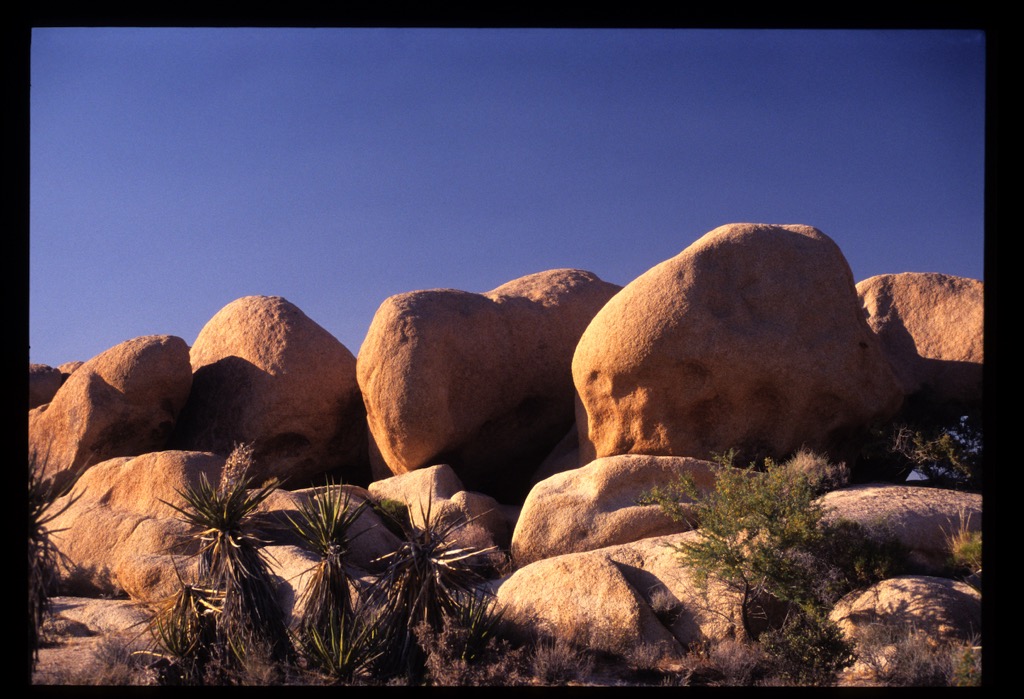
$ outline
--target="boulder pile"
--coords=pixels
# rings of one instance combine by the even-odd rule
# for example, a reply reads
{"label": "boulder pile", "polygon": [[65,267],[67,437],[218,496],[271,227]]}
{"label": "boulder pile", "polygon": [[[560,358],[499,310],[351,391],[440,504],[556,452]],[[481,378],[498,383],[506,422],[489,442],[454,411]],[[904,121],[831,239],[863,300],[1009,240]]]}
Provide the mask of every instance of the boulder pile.
{"label": "boulder pile", "polygon": [[[868,428],[915,409],[949,410],[981,405],[983,282],[937,274],[887,274],[856,284],[841,251],[823,232],[805,225],[734,224],[718,228],[621,288],[583,270],[557,269],[522,277],[483,294],[441,288],[398,294],[382,301],[357,356],[297,307],[281,297],[249,296],[232,301],[207,322],[191,346],[179,337],[160,335],[130,339],[84,362],[29,367],[29,450],[40,475],[75,487],[57,503],[54,540],[66,557],[62,583],[85,595],[125,595],[141,603],[155,603],[193,573],[178,512],[182,490],[202,476],[216,482],[236,445],[251,445],[254,484],[277,478],[279,488],[262,508],[284,598],[298,600],[313,559],[285,530],[288,518],[329,483],[372,505],[361,516],[352,564],[371,577],[403,536],[386,512],[405,508],[413,528],[437,521],[466,526],[465,544],[501,551],[506,557],[488,583],[513,625],[619,654],[640,643],[679,653],[693,643],[737,635],[738,599],[725,587],[700,588],[674,555],[671,545],[701,537],[698,520],[671,517],[643,496],[686,475],[705,493],[715,488],[715,460],[731,449],[738,464],[765,457],[779,461],[806,447],[853,468]],[[950,531],[980,531],[982,504],[977,494],[890,483],[847,486],[821,496],[829,515],[885,528],[911,549],[916,575],[887,581],[846,601],[832,613],[849,636],[877,616],[933,627],[940,637],[968,633],[977,626],[978,591],[944,577]]]}

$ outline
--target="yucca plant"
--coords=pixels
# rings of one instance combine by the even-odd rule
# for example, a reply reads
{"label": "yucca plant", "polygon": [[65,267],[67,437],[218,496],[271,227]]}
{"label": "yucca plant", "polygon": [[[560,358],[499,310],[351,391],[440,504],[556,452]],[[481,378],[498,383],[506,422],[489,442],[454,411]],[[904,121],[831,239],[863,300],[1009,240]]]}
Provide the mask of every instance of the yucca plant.
{"label": "yucca plant", "polygon": [[350,618],[344,618],[338,609],[328,610],[322,624],[307,627],[301,637],[304,654],[314,668],[335,681],[350,682],[360,670],[371,667],[382,654],[381,634],[383,617],[377,610],[356,608]]}
{"label": "yucca plant", "polygon": [[422,527],[409,523],[404,528],[405,539],[400,548],[380,559],[388,565],[383,574],[375,581],[369,597],[382,611],[386,632],[382,669],[386,671],[404,668],[412,680],[422,672],[423,651],[417,645],[414,630],[423,623],[435,634],[442,630],[446,617],[457,617],[468,599],[474,599],[483,579],[476,568],[495,547],[481,549],[460,545],[455,534],[468,522],[453,519],[443,522],[434,517],[428,504],[426,512],[421,512]]}
{"label": "yucca plant", "polygon": [[238,445],[227,459],[219,485],[214,487],[202,473],[196,484],[190,484],[178,492],[185,505],[167,504],[178,512],[195,530],[194,537],[199,543],[199,582],[202,587],[215,591],[220,597],[215,611],[217,644],[226,649],[237,664],[244,663],[248,655],[254,652],[266,653],[271,660],[282,660],[290,656],[292,651],[285,615],[276,596],[276,586],[258,536],[252,526],[252,515],[277,487],[277,480],[272,480],[257,488],[250,488],[251,482],[247,475],[253,452],[251,445]]}
{"label": "yucca plant", "polygon": [[328,482],[327,486],[312,498],[301,503],[296,517],[287,516],[291,526],[310,550],[321,558],[311,572],[301,605],[302,612],[299,624],[300,638],[312,629],[324,633],[336,619],[344,626],[353,618],[351,591],[353,581],[348,561],[354,536],[349,532],[367,505],[365,500],[354,506],[342,486],[335,486]]}
{"label": "yucca plant", "polygon": [[38,653],[42,640],[42,626],[52,607],[51,595],[58,578],[58,568],[62,555],[51,539],[51,535],[57,531],[49,529],[49,524],[72,505],[80,496],[69,497],[59,509],[53,509],[57,499],[69,493],[74,482],[68,481],[59,486],[54,479],[42,478],[41,467],[34,456],[30,454],[28,464],[28,638],[30,671],[34,671],[38,660]]}
{"label": "yucca plant", "polygon": [[156,657],[161,670],[161,684],[202,684],[204,667],[210,658],[216,635],[216,617],[221,595],[215,591],[182,583],[177,593],[167,600],[157,611],[150,621],[149,630],[154,639],[156,650],[147,653]]}
{"label": "yucca plant", "polygon": [[458,593],[455,611],[449,612],[446,622],[449,629],[456,630],[454,654],[461,660],[471,664],[481,656],[491,641],[498,637],[504,620],[504,609],[498,606],[495,596],[480,590],[475,590],[470,593]]}

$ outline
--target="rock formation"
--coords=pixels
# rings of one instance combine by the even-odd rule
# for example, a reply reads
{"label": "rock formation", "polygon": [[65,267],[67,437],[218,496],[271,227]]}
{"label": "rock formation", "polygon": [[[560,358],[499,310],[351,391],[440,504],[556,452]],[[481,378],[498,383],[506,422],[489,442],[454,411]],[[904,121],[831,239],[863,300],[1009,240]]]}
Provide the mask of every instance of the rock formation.
{"label": "rock formation", "polygon": [[582,335],[573,360],[573,376],[580,400],[577,409],[581,465],[597,457],[630,453],[704,457],[736,447],[741,463],[763,455],[784,458],[803,445],[840,461],[857,448],[859,434],[870,422],[891,416],[900,406],[902,391],[865,320],[849,267],[835,243],[812,227],[732,224],[711,231],[675,257],[657,265],[626,286],[602,308]]}
{"label": "rock formation", "polygon": [[191,349],[192,391],[171,445],[175,448],[229,454],[237,443],[252,443],[259,479],[278,477],[289,488],[322,484],[325,472],[338,471],[345,483],[367,484],[369,479],[365,456],[366,431],[363,407],[355,377],[355,358],[343,345],[291,303],[281,297],[251,296],[241,298],[225,306],[203,327]]}
{"label": "rock formation", "polygon": [[697,485],[707,490],[714,485],[713,464],[689,458],[630,454],[600,458],[583,467],[556,474],[534,486],[523,505],[512,539],[512,556],[516,565],[521,566],[560,554],[586,551],[691,529],[694,525],[673,520],[656,504],[638,504],[642,496],[656,487],[663,487],[676,482],[683,474],[689,474]]}
{"label": "rock formation", "polygon": [[864,304],[868,323],[880,339],[883,352],[892,366],[905,394],[916,410],[934,415],[937,410],[952,409],[954,418],[960,414],[957,410],[981,406],[984,353],[984,283],[977,280],[934,273],[904,273],[875,276],[858,283],[856,288]]}
{"label": "rock formation", "polygon": [[44,364],[29,364],[29,401],[28,406],[30,410],[50,402],[64,381],[64,376],[60,370]]}
{"label": "rock formation", "polygon": [[50,402],[29,412],[29,455],[35,455],[45,477],[71,478],[91,466],[113,457],[137,455],[164,449],[189,394],[192,381],[187,344],[177,336],[159,335],[135,338],[110,348],[82,365],[62,384]]}
{"label": "rock formation", "polygon": [[378,308],[358,356],[358,376],[373,442],[371,458],[376,479],[440,463],[450,464],[469,490],[483,492],[507,502],[522,500],[533,472],[573,423],[573,390],[570,362],[579,337],[596,312],[619,288],[583,271],[562,269],[525,276],[483,294],[445,289],[411,292],[390,297]]}

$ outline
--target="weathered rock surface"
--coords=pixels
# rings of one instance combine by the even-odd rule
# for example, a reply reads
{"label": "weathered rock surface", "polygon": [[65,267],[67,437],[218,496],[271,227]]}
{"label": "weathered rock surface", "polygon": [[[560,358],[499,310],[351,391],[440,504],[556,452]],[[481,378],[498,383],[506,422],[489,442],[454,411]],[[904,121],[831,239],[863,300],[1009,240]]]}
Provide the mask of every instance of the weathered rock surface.
{"label": "weathered rock surface", "polygon": [[376,480],[439,463],[450,464],[469,490],[486,493],[506,503],[518,502],[526,495],[531,474],[570,427],[574,418],[571,359],[579,337],[596,312],[619,288],[586,271],[561,269],[520,277],[484,294],[445,289],[409,292],[387,298],[377,311],[359,353],[357,368],[372,440],[371,459]]}
{"label": "weathered rock surface", "polygon": [[626,579],[615,562],[606,556],[575,554],[545,559],[518,570],[496,587],[497,603],[505,608],[504,618],[523,635],[532,633],[554,638],[561,638],[590,649],[623,654],[641,644],[667,647],[679,651],[680,645],[660,621],[640,594]]}
{"label": "weathered rock surface", "polygon": [[81,366],[85,363],[78,360],[71,361],[60,364],[57,368],[63,374],[65,379]]}
{"label": "weathered rock surface", "polygon": [[858,283],[856,288],[867,313],[867,322],[880,339],[882,348],[907,396],[913,397],[919,394],[931,409],[946,403],[964,406],[975,406],[981,404],[982,394],[984,351],[984,283],[978,280],[935,273],[905,273],[874,276]]}
{"label": "weathered rock surface", "polygon": [[69,568],[61,574],[66,585],[78,591],[94,594],[114,594],[123,591],[137,601],[157,602],[176,590],[179,571],[186,579],[196,571],[189,555],[195,551],[194,545],[182,545],[189,528],[168,503],[183,505],[179,492],[189,484],[196,485],[202,473],[213,483],[218,482],[225,458],[211,453],[166,451],[149,453],[136,457],[119,457],[97,464],[83,474],[70,494],[56,501],[55,511],[71,503],[49,526],[53,541],[66,558]]}
{"label": "weathered rock surface", "polygon": [[553,475],[537,484],[526,498],[512,538],[512,556],[517,567],[564,553],[576,553],[692,529],[694,525],[675,521],[657,505],[638,505],[640,497],[654,489],[674,483],[684,474],[692,476],[697,486],[707,490],[714,486],[713,463],[684,457],[655,456],[630,454],[600,458],[585,466]]}
{"label": "weathered rock surface", "polygon": [[166,335],[135,338],[110,348],[82,365],[62,384],[50,402],[29,412],[29,453],[37,456],[44,476],[72,477],[93,465],[114,457],[137,455],[164,449],[189,394],[192,380],[188,346],[181,338]]}
{"label": "weathered rock surface", "polygon": [[713,578],[705,591],[701,589],[688,569],[681,565],[673,546],[700,538],[699,532],[694,530],[671,535],[647,538],[625,544],[578,553],[565,554],[537,561],[490,585],[500,602],[506,605],[508,617],[515,627],[525,631],[534,625],[554,636],[592,644],[596,648],[617,652],[631,645],[659,645],[668,642],[671,647],[684,647],[703,641],[716,641],[743,635],[740,613],[740,595]]}
{"label": "weathered rock surface", "polygon": [[830,613],[830,618],[837,623],[847,637],[856,639],[864,629],[880,624],[917,630],[935,641],[969,641],[981,632],[981,594],[966,583],[947,578],[924,576],[902,576],[881,581],[865,591],[852,593],[840,600]]}
{"label": "weathered rock surface", "polygon": [[28,409],[32,409],[50,402],[64,381],[64,377],[59,369],[43,364],[29,364],[29,396]]}
{"label": "weathered rock surface", "polygon": [[891,533],[910,550],[911,563],[917,571],[932,574],[943,572],[948,568],[949,547],[948,538],[958,531],[982,531],[982,498],[980,494],[928,487],[881,484],[867,484],[847,487],[826,494],[818,500],[826,510],[826,519],[848,519],[870,528],[882,527]]}
{"label": "weathered rock surface", "polygon": [[765,454],[781,460],[803,445],[841,461],[858,446],[859,432],[872,421],[893,415],[900,406],[902,392],[866,321],[847,262],[834,242],[815,228],[793,225],[731,224],[709,232],[677,256],[659,264],[630,283],[599,311],[581,338],[573,360],[573,376],[580,399],[577,408],[581,464],[602,456],[630,453],[707,457],[731,448],[738,448],[741,463]]}
{"label": "weathered rock surface", "polygon": [[290,302],[280,297],[251,296],[241,298],[225,306],[204,326],[191,349],[191,366],[194,373],[192,391],[172,443],[173,448],[229,454],[237,442],[254,444],[254,476],[262,479],[278,477],[287,488],[316,485],[320,475],[335,470],[346,483],[368,483],[364,410],[355,377],[355,358],[347,348]]}

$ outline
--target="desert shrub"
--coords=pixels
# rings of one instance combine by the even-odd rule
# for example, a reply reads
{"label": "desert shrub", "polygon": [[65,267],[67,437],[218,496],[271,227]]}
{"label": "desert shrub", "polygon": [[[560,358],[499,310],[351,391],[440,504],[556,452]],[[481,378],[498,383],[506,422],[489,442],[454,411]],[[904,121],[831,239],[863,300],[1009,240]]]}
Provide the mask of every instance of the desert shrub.
{"label": "desert shrub", "polygon": [[806,477],[811,487],[818,496],[845,486],[849,483],[850,475],[849,470],[844,463],[832,463],[827,456],[802,447],[783,466],[794,473],[798,473]]}
{"label": "desert shrub", "polygon": [[536,682],[545,685],[564,685],[571,681],[584,682],[590,677],[594,670],[594,658],[586,649],[580,648],[566,639],[560,637],[553,639],[539,639],[534,646],[530,663],[532,674]]}
{"label": "desert shrub", "polygon": [[226,461],[219,484],[214,487],[202,473],[197,484],[189,484],[179,493],[185,504],[181,506],[167,502],[193,530],[192,537],[199,543],[199,587],[207,591],[200,601],[206,611],[212,612],[216,640],[212,656],[201,655],[207,662],[213,657],[223,670],[243,669],[256,663],[259,656],[267,656],[272,662],[289,659],[293,652],[284,613],[276,593],[276,583],[261,547],[262,543],[252,523],[253,514],[278,486],[274,480],[252,490],[248,472],[253,455],[253,447],[244,444],[236,446]]}
{"label": "desert shrub", "polygon": [[946,544],[949,551],[949,563],[954,575],[969,575],[982,570],[982,531],[970,530],[970,516],[961,510],[958,520],[958,525],[952,526],[946,534]]}
{"label": "desert shrub", "polygon": [[797,608],[791,613],[781,628],[768,631],[761,639],[762,647],[771,659],[775,672],[785,679],[800,685],[821,686],[830,686],[835,684],[838,672],[852,665],[855,659],[853,644],[846,640],[838,626],[819,610],[807,610]]}
{"label": "desert shrub", "polygon": [[[747,470],[732,466],[734,451],[719,457],[714,489],[703,493],[687,475],[671,487],[693,499],[692,511],[699,523],[700,538],[672,545],[700,588],[707,590],[712,579],[737,594],[744,641],[760,643],[763,651],[795,682],[825,683],[851,661],[852,650],[826,616],[828,606],[844,592],[870,583],[898,567],[899,556],[891,540],[849,522],[829,523],[817,497],[821,491],[840,481],[843,469],[830,466],[824,458],[805,451],[781,465],[767,458],[760,467],[752,463]],[[669,514],[675,512],[671,505],[664,507]]]}
{"label": "desert shrub", "polygon": [[974,686],[980,684],[981,673],[980,648],[972,642],[938,642],[911,626],[884,624],[871,625],[860,630],[857,635],[858,655],[863,664],[872,671],[876,679],[888,686]]}
{"label": "desert shrub", "polygon": [[756,640],[759,634],[755,629],[754,620],[768,618],[767,599],[802,605],[815,603],[814,588],[820,573],[807,553],[814,549],[821,537],[819,525],[824,512],[815,501],[815,492],[808,477],[766,460],[763,473],[726,466],[717,468],[715,489],[709,493],[700,493],[689,478],[684,475],[681,486],[695,500],[693,508],[700,523],[701,538],[672,545],[685,565],[692,571],[699,586],[706,588],[711,577],[719,580],[739,595],[741,622],[747,639]]}
{"label": "desert shrub", "polygon": [[854,521],[841,518],[820,523],[821,536],[815,543],[813,550],[814,559],[820,561],[816,595],[826,604],[834,601],[853,590],[866,588],[884,579],[904,574],[909,570],[909,549],[900,541],[886,524],[880,523],[874,526],[866,526]]}
{"label": "desert shrub", "polygon": [[760,677],[764,674],[766,658],[763,651],[759,646],[750,644],[736,639],[726,639],[711,645],[706,651],[706,658],[711,666],[718,674],[719,678],[716,683],[728,686],[750,686]]}

